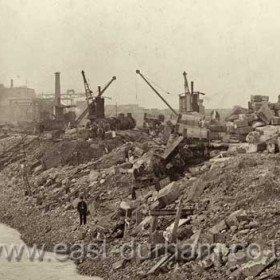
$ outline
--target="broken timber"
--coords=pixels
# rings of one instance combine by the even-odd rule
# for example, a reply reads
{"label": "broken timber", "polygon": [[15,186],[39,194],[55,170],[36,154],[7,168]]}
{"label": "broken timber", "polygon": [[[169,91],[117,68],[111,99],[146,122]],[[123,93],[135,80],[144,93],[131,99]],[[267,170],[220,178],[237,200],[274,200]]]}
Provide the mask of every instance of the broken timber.
{"label": "broken timber", "polygon": [[[150,216],[175,216],[177,212],[177,210],[175,209],[157,209],[153,210],[150,210],[149,213]],[[181,216],[185,216],[192,215],[194,211],[195,208],[193,207],[188,207],[190,208],[185,208],[181,210]]]}
{"label": "broken timber", "polygon": [[147,275],[153,274],[159,270],[160,268],[164,266],[175,257],[175,254],[169,254],[165,255],[162,259],[161,257],[161,260],[148,271]]}

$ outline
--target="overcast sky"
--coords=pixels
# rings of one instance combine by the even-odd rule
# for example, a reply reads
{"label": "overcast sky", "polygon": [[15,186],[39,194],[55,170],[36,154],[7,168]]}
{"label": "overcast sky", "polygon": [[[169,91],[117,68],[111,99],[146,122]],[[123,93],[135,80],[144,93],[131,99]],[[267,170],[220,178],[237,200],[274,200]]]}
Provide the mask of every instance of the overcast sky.
{"label": "overcast sky", "polygon": [[54,72],[61,72],[62,91],[72,88],[83,93],[83,85],[80,71],[84,69],[93,89],[105,84],[114,74],[118,78],[105,95],[113,97],[110,103],[137,103],[142,106],[165,108],[164,104],[147,86],[141,78],[135,74],[135,70],[139,69],[152,80],[172,94],[162,94],[174,107],[178,107],[178,94],[183,91],[183,70],[188,73],[189,80],[195,80],[195,89],[207,94],[205,104],[208,108],[229,108],[237,104],[246,106],[251,94],[269,94],[272,101],[276,101],[280,90],[280,0],[275,0],[107,0],[0,0],[0,83],[4,83],[8,86],[11,78],[15,79],[15,86],[27,84],[40,92],[54,92]]}

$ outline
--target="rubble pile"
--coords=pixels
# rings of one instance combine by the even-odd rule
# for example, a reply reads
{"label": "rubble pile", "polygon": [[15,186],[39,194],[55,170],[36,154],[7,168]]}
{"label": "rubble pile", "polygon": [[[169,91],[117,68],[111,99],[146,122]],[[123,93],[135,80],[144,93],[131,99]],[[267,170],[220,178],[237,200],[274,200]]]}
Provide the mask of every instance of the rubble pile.
{"label": "rubble pile", "polygon": [[252,95],[251,99],[248,103],[248,109],[239,106],[235,106],[232,111],[227,117],[224,123],[219,122],[210,123],[209,127],[210,133],[210,139],[215,140],[219,140],[225,142],[237,143],[240,142],[246,142],[249,144],[241,146],[244,148],[239,151],[250,153],[267,150],[271,153],[279,152],[279,147],[278,142],[280,123],[280,102],[274,103],[269,102],[269,97],[260,95]]}
{"label": "rubble pile", "polygon": [[[14,142],[10,141],[11,146],[3,163],[1,172],[0,199],[0,220],[21,231],[23,240],[28,244],[46,245],[45,249],[52,250],[54,244],[61,242],[67,243],[80,242],[100,244],[106,239],[106,256],[101,254],[93,259],[86,253],[83,259],[77,261],[79,271],[84,274],[100,276],[109,279],[143,278],[150,279],[244,279],[270,279],[277,276],[278,261],[273,251],[279,242],[279,187],[280,162],[279,155],[267,153],[243,154],[226,151],[219,156],[183,169],[181,174],[172,181],[172,176],[153,177],[154,154],[161,152],[162,158],[167,158],[173,153],[176,159],[176,144],[183,141],[179,137],[168,147],[138,131],[123,131],[114,138],[101,142],[65,140],[53,143],[28,136],[25,140],[18,139]],[[83,195],[88,205],[90,213],[87,226],[79,227],[76,207],[80,196]],[[33,196],[26,196],[19,166],[24,154],[29,164],[29,179]],[[267,135],[273,130],[278,140],[278,130],[276,126],[267,125],[262,127],[256,127],[255,132],[260,128],[264,132],[249,143],[268,143]],[[94,144],[96,149],[111,145],[101,153],[80,159],[72,146],[77,147],[77,151],[88,150],[88,155]],[[120,252],[129,244],[134,244],[141,252],[141,256],[132,250],[133,254],[126,257]],[[47,158],[54,158],[54,148],[65,153],[57,153],[59,158],[69,159],[49,165],[45,163]],[[247,253],[257,254],[257,250],[262,251],[261,258],[252,258]],[[209,245],[206,251],[202,245]],[[70,145],[64,150],[62,145]],[[16,153],[19,157],[12,160]]]}
{"label": "rubble pile", "polygon": [[[177,243],[179,250],[185,245],[196,244],[194,256],[186,261],[172,256],[172,248],[169,252],[171,255],[159,254],[156,258],[148,254],[151,242],[158,245],[168,240],[168,229],[174,221],[174,217],[160,217],[155,233],[150,237],[152,215],[144,217],[140,224],[132,227],[130,235],[141,244],[141,249],[147,256],[142,259],[123,259],[114,251],[108,259],[98,259],[97,263],[91,260],[87,260],[78,268],[83,272],[91,271],[91,275],[96,275],[100,266],[109,269],[106,279],[115,279],[123,279],[121,275],[128,275],[134,277],[147,277],[147,279],[206,279],[254,279],[272,279],[277,276],[277,260],[273,254],[273,245],[278,246],[279,200],[279,167],[275,168],[275,163],[279,162],[279,158],[268,154],[244,156],[240,155],[236,157],[211,160],[205,167],[201,168],[199,177],[191,177],[189,173],[185,178],[168,185],[152,198],[150,202],[146,201],[145,205],[151,203],[149,207],[151,215],[155,214],[161,210],[177,212],[179,197],[183,196],[183,209],[188,210],[186,218],[180,219]],[[256,243],[262,252],[261,258],[252,259],[247,254],[248,249],[253,255]],[[211,244],[210,254],[205,254],[199,249],[200,245]],[[114,262],[113,268],[108,268],[108,262]],[[117,249],[123,244],[116,244]],[[132,220],[137,218],[132,216]]]}
{"label": "rubble pile", "polygon": [[[140,137],[135,136],[138,132],[123,133],[121,137],[114,139],[115,148],[105,151],[85,163],[73,162],[67,164],[57,161],[55,166],[46,166],[44,161],[54,146],[60,145],[65,143],[40,142],[37,138],[35,143],[32,137],[32,143],[27,145],[31,140],[24,143],[26,147],[23,155],[21,146],[18,160],[9,163],[2,171],[1,186],[3,187],[3,193],[9,195],[12,201],[16,200],[18,207],[13,208],[12,212],[16,211],[17,215],[12,219],[9,218],[9,204],[7,209],[2,209],[3,219],[1,219],[16,228],[25,229],[22,233],[24,238],[29,245],[35,242],[40,244],[47,242],[49,245],[49,250],[54,242],[69,240],[73,240],[75,233],[78,228],[76,221],[76,207],[77,199],[80,195],[84,195],[93,214],[100,213],[100,215],[96,215],[96,220],[92,220],[92,229],[94,229],[96,224],[99,229],[111,223],[111,217],[116,211],[116,205],[119,205],[121,198],[129,197],[131,188],[135,182],[132,172],[127,172],[132,165],[126,157],[127,150],[132,150],[130,160],[136,160],[152,147],[149,141],[144,145],[139,142],[135,143],[130,141]],[[25,197],[20,165],[24,156],[26,157],[29,164],[29,180],[33,193],[32,197]],[[40,234],[41,238],[34,234],[38,232],[38,228],[46,228],[49,237]],[[17,145],[22,145],[22,139],[19,139],[13,146],[18,153]],[[63,223],[57,221],[61,218],[59,214],[62,210]],[[29,218],[20,223],[21,216]],[[140,140],[150,138],[143,135]],[[35,217],[39,216],[43,218],[39,220]],[[38,220],[38,224],[34,224],[34,220]],[[99,149],[104,145],[104,140]],[[5,186],[10,186],[6,191]],[[107,212],[109,218],[105,218]],[[68,231],[69,227],[73,230]],[[147,158],[146,154],[143,158]],[[71,222],[68,222],[69,217]]]}
{"label": "rubble pile", "polygon": [[7,166],[10,163],[14,162],[20,159],[24,156],[25,152],[25,148],[29,146],[34,143],[37,139],[38,138],[34,136],[20,135],[14,135],[10,137],[6,136],[1,139],[0,140],[0,170],[3,166]]}

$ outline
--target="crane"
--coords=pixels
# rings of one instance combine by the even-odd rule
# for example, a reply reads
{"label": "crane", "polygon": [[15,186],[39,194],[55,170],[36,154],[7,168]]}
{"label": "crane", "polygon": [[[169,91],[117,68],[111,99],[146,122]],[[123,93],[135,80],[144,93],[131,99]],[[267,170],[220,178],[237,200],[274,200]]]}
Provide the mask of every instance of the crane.
{"label": "crane", "polygon": [[136,73],[140,75],[142,78],[149,86],[160,98],[168,107],[177,117],[178,115],[178,114],[175,109],[174,110],[171,106],[161,95],[150,83],[140,71],[141,70],[136,70]]}
{"label": "crane", "polygon": [[82,75],[85,89],[86,99],[89,106],[91,100],[92,101],[93,101],[93,97],[92,93],[93,93],[91,89],[90,90],[89,85],[85,76],[85,74],[84,70],[81,71]]}
{"label": "crane", "polygon": [[[106,90],[107,90],[114,80],[116,80],[116,78],[114,75],[112,78],[106,85],[102,90],[101,90],[100,86],[98,89],[99,89],[97,97],[94,98],[92,94],[92,92],[89,87],[89,85],[86,79],[84,70],[82,73],[85,89],[86,99],[88,104],[87,108],[83,111],[77,119],[75,124],[79,124],[82,119],[89,113],[89,118],[93,117],[95,113],[95,109],[96,101],[98,102],[97,100],[102,98],[102,96]],[[90,113],[89,108],[93,109],[92,110]]]}
{"label": "crane", "polygon": [[115,79],[116,81],[116,76],[113,76],[112,78],[102,90],[101,89],[98,95],[98,97],[101,97],[103,94],[108,88],[112,83]]}

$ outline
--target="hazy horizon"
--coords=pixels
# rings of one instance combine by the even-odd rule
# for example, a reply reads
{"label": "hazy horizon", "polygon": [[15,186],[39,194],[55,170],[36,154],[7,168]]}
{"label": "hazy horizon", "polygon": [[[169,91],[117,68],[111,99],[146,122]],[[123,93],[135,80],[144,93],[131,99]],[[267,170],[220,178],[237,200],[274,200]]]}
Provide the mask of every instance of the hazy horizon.
{"label": "hazy horizon", "polygon": [[140,77],[134,71],[139,68],[145,75],[172,94],[161,92],[172,106],[178,108],[178,94],[183,92],[183,70],[188,73],[189,82],[194,79],[196,90],[206,93],[205,102],[206,108],[230,108],[235,105],[246,106],[251,94],[269,94],[271,101],[277,101],[277,97],[280,92],[280,84],[276,67],[280,61],[280,42],[279,38],[280,24],[278,13],[280,9],[280,0],[231,0],[225,1],[189,0],[179,1],[155,0],[151,1],[139,0],[101,1],[79,0],[12,0],[8,1],[0,0],[0,59],[1,63],[0,74],[0,83],[10,86],[10,79],[14,79],[15,86],[26,85],[35,89],[37,93],[54,93],[54,72],[61,72],[61,84],[63,93],[68,89],[74,89],[78,92],[83,92],[81,70],[85,70],[92,89],[96,90],[98,85],[103,85],[114,76],[118,77],[105,95],[113,98],[106,100],[107,104],[136,104],[149,108],[166,108],[165,104],[152,92]]}

